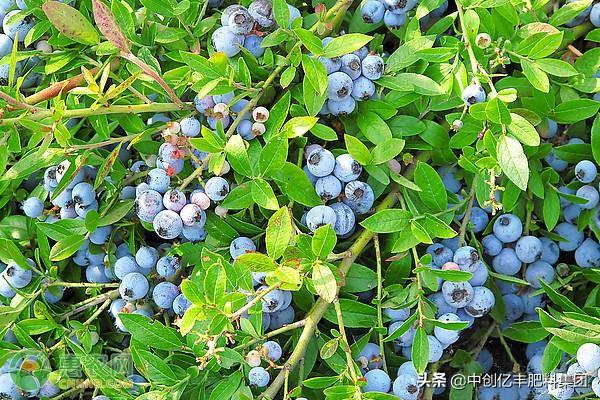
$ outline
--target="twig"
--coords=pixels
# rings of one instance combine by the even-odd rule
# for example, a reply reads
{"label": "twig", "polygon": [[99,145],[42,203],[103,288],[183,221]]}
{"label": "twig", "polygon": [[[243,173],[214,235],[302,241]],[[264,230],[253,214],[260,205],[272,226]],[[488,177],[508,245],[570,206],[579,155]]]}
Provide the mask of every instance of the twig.
{"label": "twig", "polygon": [[230,320],[235,320],[239,318],[247,311],[253,306],[262,300],[266,295],[274,290],[278,289],[283,283],[279,282],[258,293],[257,293],[255,297],[252,299],[245,305],[230,316]]}
{"label": "twig", "polygon": [[464,216],[461,225],[459,233],[459,246],[464,245],[465,241],[465,237],[467,228],[470,218],[475,196],[476,185],[477,179],[477,174],[471,183],[471,187],[469,195],[469,200],[467,208]]}
{"label": "twig", "polygon": [[354,360],[353,360],[350,348],[346,334],[345,329],[341,307],[339,303],[339,299],[336,298],[333,302],[337,318],[341,339],[341,345],[346,357],[347,367],[348,372],[353,383],[356,385],[358,380],[358,377],[356,373]]}
{"label": "twig", "polygon": [[499,337],[501,343],[513,365],[513,371],[515,372],[519,372],[520,370],[520,365],[512,353],[499,327],[497,326],[496,325],[496,330]]}
{"label": "twig", "polygon": [[234,350],[240,350],[254,345],[264,340],[298,328],[304,327],[306,323],[306,319],[302,319],[293,323],[285,325],[282,327],[275,330],[269,332],[263,335],[259,338],[254,339],[246,343],[240,345],[234,348]]}
{"label": "twig", "polygon": [[112,301],[111,299],[106,299],[104,303],[82,324],[86,326],[93,322],[105,309],[109,307]]}
{"label": "twig", "polygon": [[380,350],[381,357],[384,371],[387,373],[388,372],[384,348],[383,334],[380,332],[384,330],[383,324],[382,301],[383,284],[382,271],[382,264],[380,246],[379,239],[377,234],[374,234],[373,241],[376,255],[377,283],[377,309],[378,325],[379,331],[378,335]]}
{"label": "twig", "polygon": [[119,290],[115,288],[115,290],[108,292],[101,296],[99,296],[95,299],[85,304],[83,304],[64,314],[60,317],[59,322],[61,322],[72,316],[77,314],[105,301],[108,299],[112,299],[117,298],[119,294]]}

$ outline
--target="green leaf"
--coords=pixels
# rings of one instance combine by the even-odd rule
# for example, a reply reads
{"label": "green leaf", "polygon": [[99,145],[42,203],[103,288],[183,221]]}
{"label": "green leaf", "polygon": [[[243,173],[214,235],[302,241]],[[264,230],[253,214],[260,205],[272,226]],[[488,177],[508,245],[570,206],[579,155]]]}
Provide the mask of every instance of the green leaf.
{"label": "green leaf", "polygon": [[[376,308],[355,300],[345,299],[339,299],[340,307],[341,307],[345,326],[349,328],[363,328],[366,326],[375,326],[377,323],[377,312]],[[329,307],[325,314],[325,318],[333,323],[337,323],[337,316],[334,307]]]}
{"label": "green leaf", "polygon": [[66,4],[56,1],[49,1],[42,4],[42,9],[53,26],[62,34],[72,40],[79,43],[89,45],[96,45],[100,42],[99,34],[89,20],[82,15],[78,10]]}
{"label": "green leaf", "polygon": [[362,112],[360,118],[356,119],[361,132],[370,141],[375,144],[379,144],[392,138],[392,133],[389,127],[383,119],[379,115],[374,112]]}
{"label": "green leaf", "polygon": [[543,219],[548,231],[552,231],[556,225],[560,216],[561,211],[560,202],[560,198],[555,188],[548,184],[546,184],[544,194],[543,209],[542,211]]}
{"label": "green leaf", "polygon": [[591,131],[591,141],[592,153],[596,162],[596,163],[600,164],[600,114],[595,119],[592,126]]}
{"label": "green leaf", "polygon": [[145,371],[145,376],[154,384],[160,384],[170,386],[176,384],[179,380],[173,371],[163,359],[145,350],[141,350],[137,349],[136,353],[143,365],[138,366],[138,370]]}
{"label": "green leaf", "polygon": [[325,225],[320,227],[315,231],[311,242],[311,246],[313,253],[322,259],[326,259],[328,255],[332,252],[337,242],[337,238],[335,232],[329,223]]}
{"label": "green leaf", "polygon": [[245,146],[244,141],[240,135],[236,134],[236,135],[231,136],[225,147],[225,152],[226,150],[228,160],[232,168],[241,175],[248,177],[252,176],[252,170],[248,154]]}
{"label": "green leaf", "polygon": [[426,331],[423,327],[417,327],[412,347],[411,355],[413,364],[418,374],[420,374],[424,372],[427,366],[429,359],[429,342]]}
{"label": "green leaf", "polygon": [[206,271],[203,282],[203,289],[206,300],[212,304],[220,304],[225,295],[226,291],[227,274],[224,267],[219,263],[213,263]]}
{"label": "green leaf", "polygon": [[274,271],[277,267],[276,262],[270,257],[266,255],[256,252],[251,253],[247,253],[243,254],[235,259],[234,264],[239,267],[252,272],[269,272]]}
{"label": "green leaf", "polygon": [[221,206],[227,209],[234,210],[244,209],[250,207],[254,202],[252,195],[251,188],[252,186],[250,182],[245,182],[233,188],[227,197],[222,201]]}
{"label": "green leaf", "polygon": [[360,223],[363,227],[372,232],[379,233],[389,233],[398,232],[406,228],[412,217],[411,213],[407,211],[398,209],[389,209],[385,210],[382,210],[367,218]]}
{"label": "green leaf", "polygon": [[521,58],[521,64],[524,74],[531,84],[537,89],[543,92],[548,93],[550,88],[549,79],[545,72],[535,63]]}
{"label": "green leaf", "polygon": [[280,27],[287,28],[290,23],[290,12],[287,4],[285,0],[273,0],[273,14],[277,23]]}
{"label": "green leaf", "polygon": [[570,64],[562,60],[556,59],[548,58],[546,59],[541,59],[536,61],[536,65],[542,70],[547,73],[554,76],[564,77],[568,77],[573,76],[578,74],[577,70]]}
{"label": "green leaf", "polygon": [[596,115],[600,108],[600,102],[589,99],[576,99],[563,102],[556,107],[552,116],[550,117],[558,123],[565,124],[570,124],[587,119]]}
{"label": "green leaf", "polygon": [[311,84],[316,91],[320,94],[326,93],[327,85],[327,72],[324,65],[317,59],[308,55],[304,54],[302,57],[302,64],[305,76]]}
{"label": "green leaf", "polygon": [[508,110],[505,104],[496,97],[488,102],[485,109],[487,118],[491,121],[498,124],[509,124],[511,121],[511,115]]}
{"label": "green leaf", "polygon": [[394,158],[400,154],[404,148],[405,144],[405,140],[396,138],[391,138],[380,143],[375,146],[372,151],[373,162],[376,164],[381,164],[386,162]]}
{"label": "green leaf", "polygon": [[267,225],[266,232],[265,243],[268,255],[274,259],[281,257],[292,239],[293,233],[293,229],[291,221],[290,210],[286,207],[282,207],[270,217]]}
{"label": "green leaf", "polygon": [[271,138],[261,152],[259,162],[259,169],[262,174],[268,176],[281,169],[286,161],[288,153],[288,139],[284,136],[278,135]]}
{"label": "green leaf", "polygon": [[81,235],[75,235],[66,237],[58,241],[52,248],[50,252],[50,259],[53,261],[59,261],[64,260],[71,256],[80,248],[84,241],[85,237]]}
{"label": "green leaf", "polygon": [[326,58],[332,58],[341,56],[359,49],[372,40],[371,36],[358,33],[352,33],[336,37],[332,40],[324,47],[322,56]]}
{"label": "green leaf", "polygon": [[319,296],[329,303],[332,303],[335,299],[337,295],[337,284],[333,273],[327,265],[325,265],[320,262],[313,263],[312,274],[312,281],[316,291]]}
{"label": "green leaf", "polygon": [[311,207],[321,204],[321,199],[316,193],[312,184],[303,170],[294,164],[286,162],[284,166],[278,171],[271,176],[273,178],[284,193],[291,199],[303,205]]}
{"label": "green leaf", "polygon": [[432,79],[424,75],[412,73],[403,73],[397,75],[401,79],[409,83],[413,86],[413,90],[417,93],[427,96],[436,96],[441,95],[445,93],[444,89],[437,83]]}
{"label": "green leaf", "polygon": [[269,183],[263,179],[258,178],[251,181],[251,189],[252,197],[257,204],[262,207],[271,210],[275,210],[279,209],[279,205],[277,199],[273,190]]}
{"label": "green leaf", "polygon": [[574,18],[592,4],[592,0],[581,0],[575,1],[569,3],[565,3],[562,7],[551,16],[548,22],[554,26],[560,26]]}
{"label": "green leaf", "polygon": [[520,115],[515,113],[510,113],[511,121],[507,127],[508,131],[523,144],[529,146],[538,146],[540,142],[539,134],[538,133],[531,123]]}
{"label": "green leaf", "polygon": [[102,212],[97,226],[105,226],[114,224],[123,220],[123,219],[129,212],[133,208],[134,204],[134,200],[123,200],[118,202],[108,210],[102,210]]}
{"label": "green leaf", "polygon": [[509,339],[525,343],[534,343],[539,341],[548,336],[548,332],[543,328],[539,322],[535,321],[524,321],[514,323],[504,330],[503,330],[502,334]]}
{"label": "green leaf", "polygon": [[435,211],[442,211],[446,209],[448,202],[446,190],[441,178],[435,170],[430,166],[420,161],[414,171],[414,182],[420,187],[422,191],[417,193],[419,197],[428,208]]}
{"label": "green leaf", "polygon": [[307,50],[316,55],[320,55],[323,51],[321,39],[309,30],[301,28],[296,28],[298,29],[293,29],[293,31]]}
{"label": "green leaf", "polygon": [[372,158],[371,154],[369,150],[360,140],[353,136],[348,134],[344,136],[346,147],[351,156],[359,163],[363,165],[369,164],[371,162]]}
{"label": "green leaf", "polygon": [[311,130],[310,130],[312,134],[321,139],[327,141],[334,141],[338,139],[337,133],[333,129],[326,125],[316,123]]}
{"label": "green leaf", "polygon": [[293,118],[286,122],[281,131],[283,136],[287,135],[288,138],[293,138],[298,137],[303,135],[311,129],[317,122],[319,118],[308,116],[304,116],[302,117],[297,117]]}
{"label": "green leaf", "polygon": [[563,37],[563,32],[559,32],[557,33],[544,35],[541,40],[537,41],[529,53],[529,58],[534,59],[540,59],[548,56],[552,54],[560,47]]}
{"label": "green leaf", "polygon": [[165,326],[161,323],[157,321],[153,321],[144,315],[124,313],[120,313],[119,317],[124,325],[132,336],[139,342],[150,347],[162,350],[171,351],[180,350],[183,345],[179,335],[176,330]]}
{"label": "green leaf", "polygon": [[524,191],[526,190],[529,177],[529,169],[528,162],[521,145],[517,140],[507,136],[501,136],[498,141],[496,149],[498,162],[505,175],[519,188]]}

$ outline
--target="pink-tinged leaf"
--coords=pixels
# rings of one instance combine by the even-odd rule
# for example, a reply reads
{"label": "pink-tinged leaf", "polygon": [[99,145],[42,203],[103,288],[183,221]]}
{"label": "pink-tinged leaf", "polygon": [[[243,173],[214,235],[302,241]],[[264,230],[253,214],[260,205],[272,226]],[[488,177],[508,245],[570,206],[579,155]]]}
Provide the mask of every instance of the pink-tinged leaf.
{"label": "pink-tinged leaf", "polygon": [[94,45],[99,42],[99,36],[93,25],[76,9],[66,4],[56,1],[48,1],[42,5],[42,9],[54,27],[65,36],[74,41],[83,44]]}
{"label": "pink-tinged leaf", "polygon": [[111,10],[100,0],[92,0],[94,17],[96,24],[104,36],[119,49],[122,53],[131,54],[131,46],[129,41],[122,32]]}

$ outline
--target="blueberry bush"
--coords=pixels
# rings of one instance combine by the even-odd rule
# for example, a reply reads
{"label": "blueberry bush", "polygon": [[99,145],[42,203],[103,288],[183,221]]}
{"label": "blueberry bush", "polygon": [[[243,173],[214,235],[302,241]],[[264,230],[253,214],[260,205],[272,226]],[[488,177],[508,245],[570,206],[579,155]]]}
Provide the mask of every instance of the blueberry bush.
{"label": "blueberry bush", "polygon": [[600,204],[598,168],[600,157],[600,3],[590,0],[332,0],[305,2],[291,0],[0,0],[0,399],[276,400],[359,399],[387,400],[540,399],[600,398]]}

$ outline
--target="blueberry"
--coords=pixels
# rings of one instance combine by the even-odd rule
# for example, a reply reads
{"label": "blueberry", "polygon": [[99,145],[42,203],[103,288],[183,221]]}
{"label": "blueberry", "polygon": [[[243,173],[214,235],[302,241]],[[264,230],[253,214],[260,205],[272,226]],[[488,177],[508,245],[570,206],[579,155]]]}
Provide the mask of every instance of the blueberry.
{"label": "blueberry", "polygon": [[288,28],[291,28],[293,21],[299,18],[301,18],[301,14],[299,10],[295,7],[289,4],[288,3],[288,7],[290,15]]}
{"label": "blueberry", "polygon": [[380,349],[380,346],[374,343],[369,342],[362,348],[356,360],[365,368],[372,369],[377,369],[382,367],[382,361]]}
{"label": "blueberry", "polygon": [[173,239],[180,235],[182,231],[183,225],[182,219],[176,212],[169,210],[163,210],[157,214],[152,223],[155,231],[160,238],[167,239]]}
{"label": "blueberry", "polygon": [[75,203],[85,206],[92,204],[96,199],[96,194],[94,189],[92,185],[86,182],[81,182],[74,186],[71,193],[72,198]]}
{"label": "blueberry", "polygon": [[533,294],[534,289],[530,289],[529,291],[520,294],[524,306],[524,310],[526,314],[531,314],[536,313],[536,308],[545,306],[545,301],[543,295],[530,296],[532,292]]}
{"label": "blueberry", "polygon": [[138,300],[144,297],[148,293],[149,289],[149,285],[148,281],[145,276],[138,272],[133,272],[124,276],[119,288],[120,295],[124,300],[129,301]]}
{"label": "blueberry", "polygon": [[114,317],[118,316],[127,305],[126,301],[120,298],[113,300],[109,309],[109,313]]}
{"label": "blueberry", "polygon": [[50,187],[55,188],[58,186],[57,173],[57,167],[50,167],[45,170],[44,175],[44,183]]}
{"label": "blueberry", "polygon": [[228,104],[232,102],[235,97],[235,93],[232,91],[223,94],[215,95],[212,96],[213,102],[214,100],[214,105],[221,103]]}
{"label": "blueberry", "polygon": [[[456,330],[452,330],[444,328],[439,326],[434,326],[434,334],[440,343],[447,345],[455,343],[459,338],[460,333]],[[447,313],[440,316],[438,320],[445,322],[460,322],[460,318],[456,314],[452,313]]]}
{"label": "blueberry", "polygon": [[207,117],[207,120],[206,120],[208,124],[213,130],[217,129],[218,123],[220,120],[223,127],[223,128],[227,128],[229,125],[231,121],[230,117],[228,116],[222,118],[213,116]]}
{"label": "blueberry", "polygon": [[14,383],[11,373],[4,373],[0,375],[0,398],[7,400],[18,400],[22,398],[20,388]]}
{"label": "blueberry", "polygon": [[152,295],[153,300],[158,307],[165,309],[170,309],[173,305],[175,298],[180,294],[180,290],[177,286],[170,282],[161,282],[155,286],[153,290]]}
{"label": "blueberry", "polygon": [[174,275],[181,268],[180,259],[174,256],[167,255],[158,259],[156,266],[156,270],[159,276],[165,278],[169,278]]}
{"label": "blueberry", "polygon": [[407,17],[405,13],[397,13],[393,11],[387,10],[384,15],[383,21],[386,26],[390,29],[399,29],[407,22]]}
{"label": "blueberry", "polygon": [[432,256],[432,260],[433,264],[439,267],[443,266],[446,263],[453,260],[454,252],[447,247],[440,243],[436,243],[427,247],[426,252]]}
{"label": "blueberry", "polygon": [[354,213],[350,207],[343,203],[339,202],[337,203],[332,203],[329,207],[334,210],[336,217],[335,223],[333,227],[335,232],[338,236],[344,236],[349,234],[354,231],[356,223],[356,219]]}
{"label": "blueberry", "polygon": [[148,184],[150,189],[164,194],[168,190],[170,183],[170,178],[167,174],[163,169],[156,168],[150,171],[146,179],[146,183]]}
{"label": "blueberry", "polygon": [[232,258],[235,259],[241,255],[252,252],[256,252],[256,246],[250,238],[241,236],[235,239],[230,243],[229,251]]}
{"label": "blueberry", "polygon": [[488,214],[482,209],[478,207],[472,207],[471,214],[469,222],[473,225],[473,231],[476,233],[482,232],[486,227],[489,221]]}
{"label": "blueberry", "polygon": [[202,114],[205,114],[207,110],[211,109],[216,104],[213,100],[212,96],[205,96],[201,98],[197,95],[194,99],[194,104],[196,108],[197,111]]}
{"label": "blueberry", "polygon": [[473,286],[483,286],[487,280],[489,275],[488,267],[483,263],[481,263],[479,267],[474,271],[472,273],[472,277],[468,282]]}
{"label": "blueberry", "polygon": [[511,293],[503,295],[503,299],[505,306],[505,316],[508,321],[515,321],[523,315],[524,311],[524,306],[523,302],[521,298],[515,294]]}
{"label": "blueberry", "polygon": [[463,89],[461,97],[466,106],[470,106],[477,103],[480,103],[486,100],[486,94],[483,88],[478,84],[472,84]]}
{"label": "blueberry", "polygon": [[189,225],[184,225],[182,230],[182,234],[184,238],[192,242],[202,241],[206,239],[207,233],[204,228],[204,226],[197,225],[187,226]]}
{"label": "blueberry", "polygon": [[588,160],[582,160],[576,164],[575,169],[575,176],[580,182],[585,183],[590,183],[594,181],[597,175],[597,169],[596,165],[592,162]]}
{"label": "blueberry", "polygon": [[172,211],[179,212],[185,206],[187,201],[184,193],[177,189],[173,189],[166,192],[163,197],[163,204],[166,209]]}
{"label": "blueberry", "polygon": [[[263,312],[268,313],[275,312],[281,310],[283,305],[285,301],[285,296],[282,290],[276,289],[266,294],[261,300],[262,302],[262,308]],[[257,289],[257,294],[267,289],[267,286],[262,286]]]}
{"label": "blueberry", "polygon": [[365,78],[372,80],[377,80],[383,75],[385,66],[384,59],[377,55],[367,55],[362,61],[362,73]]}
{"label": "blueberry", "polygon": [[348,75],[352,80],[356,80],[361,74],[361,60],[357,55],[353,54],[347,54],[341,57],[341,64],[340,71]]}
{"label": "blueberry", "polygon": [[468,305],[472,301],[474,290],[472,286],[467,282],[455,282],[445,281],[442,286],[442,291],[445,301],[451,306],[457,308],[462,308]]}
{"label": "blueberry", "polygon": [[361,16],[364,22],[371,24],[380,22],[384,19],[385,7],[380,1],[376,0],[369,0],[364,3],[361,9]]}
{"label": "blueberry", "polygon": [[373,190],[367,183],[359,181],[352,181],[347,183],[344,192],[345,197],[344,202],[347,205],[357,214],[364,214],[370,211],[373,206],[375,198]]}
{"label": "blueberry", "polygon": [[565,161],[561,159],[555,154],[554,149],[552,149],[548,155],[544,158],[547,163],[557,172],[561,172],[567,169],[568,165],[569,164]]}
{"label": "blueberry", "polygon": [[244,36],[234,32],[231,27],[226,26],[222,26],[213,32],[211,39],[212,44],[216,51],[225,53],[226,57],[232,57],[238,54],[240,50],[244,43]]}
{"label": "blueberry", "polygon": [[105,269],[103,265],[89,265],[86,269],[86,280],[91,283],[108,283],[110,280],[105,273]]}
{"label": "blueberry", "polygon": [[495,236],[495,235],[491,234],[484,237],[481,241],[485,254],[493,257],[499,254],[502,249],[503,245],[501,241]]}
{"label": "blueberry", "polygon": [[105,244],[108,240],[112,231],[112,226],[109,225],[97,227],[94,231],[90,233],[89,237],[89,241],[94,244],[101,245]]}
{"label": "blueberry", "polygon": [[265,350],[268,357],[271,361],[276,362],[281,358],[283,352],[281,347],[277,342],[273,341],[268,341],[264,343],[263,344],[262,346],[264,350]]}
{"label": "blueberry", "polygon": [[536,128],[541,138],[550,139],[555,137],[558,132],[558,126],[555,121],[548,118],[545,118]]}
{"label": "blueberry", "polygon": [[479,355],[476,360],[480,365],[482,368],[482,373],[486,374],[490,371],[493,366],[494,359],[493,356],[489,350],[485,348],[483,348],[479,354]]}
{"label": "blueberry", "polygon": [[189,117],[181,120],[180,124],[181,128],[181,132],[184,136],[191,137],[195,137],[199,135],[201,130],[201,125],[199,120],[193,117]]}
{"label": "blueberry", "polygon": [[60,193],[52,200],[51,201],[54,206],[61,207],[61,208],[66,207],[72,204],[73,204],[72,198],[72,194],[71,190],[65,189],[67,190],[64,190]]}
{"label": "blueberry", "polygon": [[366,385],[362,389],[363,392],[379,392],[386,393],[390,391],[391,385],[391,380],[388,374],[384,371],[380,369],[374,369],[367,372],[364,376],[366,381]]}
{"label": "blueberry", "polygon": [[262,28],[269,28],[275,24],[273,13],[273,9],[271,1],[267,0],[254,0],[248,7],[248,12],[254,19]]}
{"label": "blueberry", "polygon": [[457,313],[457,308],[450,305],[445,301],[445,295],[440,291],[432,294],[428,296],[428,300],[433,303],[437,310],[436,315],[442,315],[446,313]]}
{"label": "blueberry", "polygon": [[240,8],[231,13],[229,17],[228,24],[229,27],[234,34],[241,35],[245,35],[249,34],[252,30],[254,25],[254,19],[245,8]]}
{"label": "blueberry", "polygon": [[64,294],[65,288],[64,286],[54,286],[46,289],[44,293],[44,297],[47,303],[51,304],[55,304],[61,300]]}
{"label": "blueberry", "polygon": [[[11,261],[7,265],[6,269],[2,273],[2,277],[13,287],[19,289],[23,288],[31,282],[32,278],[32,269],[26,269]],[[28,259],[28,263],[33,266],[36,264],[31,260]]]}
{"label": "blueberry", "polygon": [[208,197],[213,201],[220,201],[224,199],[228,194],[230,189],[229,184],[224,178],[220,177],[211,177],[206,183],[205,188],[205,192]]}
{"label": "blueberry", "polygon": [[464,246],[456,250],[453,257],[453,261],[459,266],[462,271],[470,272],[474,271],[480,266],[481,262],[479,254],[475,248],[468,246]]}
{"label": "blueberry", "polygon": [[342,182],[346,183],[358,179],[362,171],[362,166],[349,154],[343,154],[336,157],[335,161],[335,165],[333,170],[333,174]]}
{"label": "blueberry", "polygon": [[547,345],[547,340],[542,340],[537,342],[531,343],[526,346],[526,355],[527,359],[531,359],[534,355],[540,353],[541,355],[544,351]]}
{"label": "blueberry", "polygon": [[265,315],[270,316],[269,327],[270,330],[275,330],[293,322],[295,317],[295,312],[293,306],[288,307],[281,310],[270,314]]}
{"label": "blueberry", "polygon": [[[398,346],[404,347],[411,346],[413,342],[415,333],[415,329],[411,326],[408,330],[394,340],[395,344],[400,345]],[[388,326],[388,335],[392,334],[399,328],[403,325],[404,321],[395,321]]]}
{"label": "blueberry", "polygon": [[496,219],[493,226],[493,231],[495,235],[498,239],[504,243],[510,243],[518,240],[521,235],[523,231],[523,226],[521,220],[516,216],[512,214],[503,214]]}
{"label": "blueberry", "polygon": [[331,99],[327,101],[327,107],[331,115],[336,116],[345,116],[351,114],[354,110],[356,106],[356,103],[353,97],[349,97],[345,99],[340,101],[331,100]]}
{"label": "blueberry", "polygon": [[328,76],[327,97],[332,100],[336,101],[340,101],[348,98],[351,94],[353,87],[353,82],[350,76],[343,72],[334,72]]}
{"label": "blueberry", "polygon": [[185,296],[182,292],[174,299],[172,307],[173,307],[173,310],[178,316],[183,317],[183,316],[187,310],[192,304]]}
{"label": "blueberry", "polygon": [[574,251],[583,243],[584,239],[584,233],[578,230],[578,226],[565,222],[558,224],[555,228],[553,232],[565,239],[564,241],[559,241],[558,244],[560,250],[567,251]]}
{"label": "blueberry", "polygon": [[591,343],[586,343],[581,345],[577,351],[577,361],[581,367],[588,371],[594,371],[600,368],[600,348],[597,344]]}
{"label": "blueberry", "polygon": [[391,308],[384,308],[383,311],[384,315],[388,316],[392,322],[403,321],[405,321],[410,315],[410,309],[408,308],[395,309]]}
{"label": "blueberry", "polygon": [[139,267],[145,270],[150,270],[155,267],[159,257],[158,251],[154,248],[149,246],[141,246],[137,251],[135,255],[135,260]]}
{"label": "blueberry", "polygon": [[521,268],[521,260],[517,256],[516,252],[511,248],[504,248],[498,255],[493,258],[492,262],[492,266],[495,272],[506,275],[510,276],[516,274]]}
{"label": "blueberry", "polygon": [[600,195],[595,187],[590,185],[585,185],[581,187],[576,191],[576,196],[588,201],[585,203],[580,205],[581,208],[586,209],[592,209],[597,206],[600,200]]}
{"label": "blueberry", "polygon": [[206,214],[201,207],[193,203],[185,205],[180,212],[180,216],[184,225],[189,226],[193,226],[204,227],[206,220]]}
{"label": "blueberry", "polygon": [[245,7],[241,5],[240,5],[235,4],[227,6],[222,12],[220,21],[222,26],[229,26],[229,19],[231,15],[235,12],[239,10],[245,10]]}
{"label": "blueberry", "polygon": [[542,253],[541,260],[546,262],[550,264],[554,264],[558,261],[560,254],[560,250],[558,246],[555,242],[547,238],[543,237],[539,239],[542,243]]}
{"label": "blueberry", "polygon": [[261,57],[264,53],[265,49],[261,45],[263,38],[256,35],[252,34],[247,36],[244,42],[244,46],[253,56],[257,58]]}
{"label": "blueberry", "polygon": [[597,3],[592,6],[589,17],[590,18],[590,22],[596,27],[600,27],[600,7],[599,3]]}
{"label": "blueberry", "polygon": [[558,400],[566,400],[572,398],[575,389],[571,377],[564,373],[552,373],[547,381],[548,394],[552,396]]}
{"label": "blueberry", "polygon": [[31,218],[37,218],[43,215],[44,205],[40,199],[36,197],[30,197],[23,202],[22,208],[25,215]]}
{"label": "blueberry", "polygon": [[114,267],[114,272],[115,276],[119,279],[123,279],[127,274],[134,272],[140,272],[140,268],[133,257],[131,255],[127,255],[116,260]]}
{"label": "blueberry", "polygon": [[385,4],[387,9],[395,13],[399,14],[403,14],[413,9],[417,5],[417,0],[384,0],[384,4]]}
{"label": "blueberry", "polygon": [[159,212],[163,210],[163,196],[158,192],[154,190],[146,190],[137,196],[135,203],[135,208],[137,216],[143,221],[151,223]]}
{"label": "blueberry", "polygon": [[236,132],[243,138],[246,140],[251,140],[255,138],[252,129],[253,124],[250,120],[246,119],[245,119],[240,122],[236,128]]}
{"label": "blueberry", "polygon": [[56,396],[60,393],[60,389],[49,380],[45,380],[47,381],[40,387],[38,395],[41,398],[51,398]]}
{"label": "blueberry", "polygon": [[465,312],[475,318],[481,317],[485,315],[491,311],[495,304],[495,298],[492,292],[487,288],[482,286],[478,286],[473,288],[473,297],[471,302],[464,308]]}
{"label": "blueberry", "polygon": [[542,254],[543,250],[543,245],[541,241],[536,237],[532,236],[522,236],[517,242],[515,248],[515,252],[518,258],[524,263],[532,263],[537,260],[541,259]]}
{"label": "blueberry", "polygon": [[365,101],[372,98],[375,93],[376,89],[375,84],[369,79],[363,76],[359,76],[353,83],[353,88],[351,94],[353,99],[357,101]]}
{"label": "blueberry", "polygon": [[364,46],[359,49],[352,52],[352,54],[354,54],[358,56],[361,61],[369,54],[369,49],[365,46]]}
{"label": "blueberry", "polygon": [[412,361],[407,361],[400,365],[397,372],[397,376],[406,375],[411,375],[418,379],[419,375],[416,370]]}
{"label": "blueberry", "polygon": [[462,186],[461,182],[456,175],[457,171],[455,167],[442,166],[437,171],[440,176],[445,187],[449,191],[453,193],[457,193],[461,190]]}
{"label": "blueberry", "polygon": [[[0,34],[0,57],[3,57],[11,53],[13,46],[13,40],[8,36],[4,34]],[[3,10],[0,9],[0,18],[3,18],[2,14]]]}
{"label": "blueberry", "polygon": [[315,189],[317,194],[322,200],[327,201],[336,198],[341,194],[342,186],[341,182],[333,175],[327,175],[329,176],[322,177],[317,180],[315,184]]}
{"label": "blueberry", "polygon": [[317,148],[309,153],[307,157],[307,170],[311,173],[316,177],[323,177],[329,175],[334,170],[335,164],[335,158],[332,153],[328,150],[321,148]]}
{"label": "blueberry", "polygon": [[[578,204],[570,204],[564,208],[563,211],[563,217],[567,222],[572,223],[577,223],[579,216],[580,215],[582,211],[582,207]],[[591,187],[589,187],[593,189],[595,188]]]}
{"label": "blueberry", "polygon": [[322,63],[325,68],[328,75],[329,75],[340,70],[341,66],[341,57],[331,58],[319,57],[318,60]]}
{"label": "blueberry", "polygon": [[490,387],[480,386],[478,392],[478,400],[499,400],[500,398],[499,388],[495,387]]}
{"label": "blueberry", "polygon": [[260,367],[255,367],[250,370],[248,374],[248,381],[250,385],[260,388],[267,386],[270,380],[269,374],[264,368],[259,366]]}
{"label": "blueberry", "polygon": [[24,16],[23,18],[17,17],[16,16],[17,20],[11,23],[9,22],[12,18],[14,16],[19,13],[19,10],[13,10],[6,14],[3,20],[3,32],[12,39],[14,40],[17,38],[19,42],[23,42],[25,38],[29,32],[33,27],[35,25],[35,21],[33,17],[29,15]]}
{"label": "blueberry", "polygon": [[577,249],[575,252],[575,260],[578,266],[585,268],[596,268],[600,267],[600,244],[596,241],[590,238],[586,238],[583,242]]}
{"label": "blueberry", "polygon": [[392,390],[394,395],[403,400],[417,400],[419,395],[418,377],[416,377],[411,374],[407,374],[405,375],[400,375],[394,380]]}

